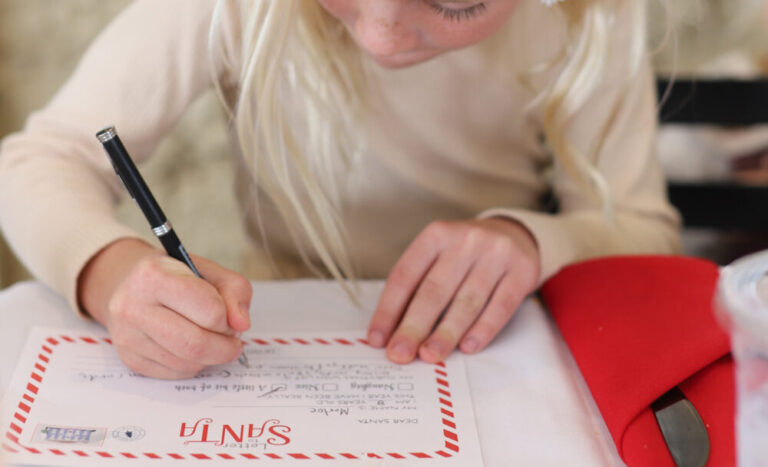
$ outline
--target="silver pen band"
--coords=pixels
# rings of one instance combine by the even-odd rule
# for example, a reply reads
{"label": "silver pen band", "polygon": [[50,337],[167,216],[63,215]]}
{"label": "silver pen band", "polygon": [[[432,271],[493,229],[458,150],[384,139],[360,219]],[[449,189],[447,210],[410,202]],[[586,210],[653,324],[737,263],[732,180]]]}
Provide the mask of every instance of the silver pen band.
{"label": "silver pen band", "polygon": [[96,135],[98,139],[102,144],[107,142],[111,140],[117,136],[116,131],[114,127],[107,127],[100,131]]}
{"label": "silver pen band", "polygon": [[152,229],[154,234],[158,237],[165,235],[171,231],[172,229],[170,222],[165,222],[165,223],[159,226]]}

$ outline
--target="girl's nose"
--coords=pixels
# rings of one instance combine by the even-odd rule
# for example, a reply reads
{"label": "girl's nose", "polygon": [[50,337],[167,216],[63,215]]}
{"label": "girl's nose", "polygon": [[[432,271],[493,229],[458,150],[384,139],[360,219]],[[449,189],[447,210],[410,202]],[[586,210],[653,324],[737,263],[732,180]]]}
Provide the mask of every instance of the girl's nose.
{"label": "girl's nose", "polygon": [[418,44],[418,33],[412,29],[410,24],[405,20],[409,17],[408,10],[413,7],[413,2],[401,0],[364,0],[359,3],[359,10],[355,26],[355,33],[359,46],[371,55],[381,57],[388,57],[415,49]]}

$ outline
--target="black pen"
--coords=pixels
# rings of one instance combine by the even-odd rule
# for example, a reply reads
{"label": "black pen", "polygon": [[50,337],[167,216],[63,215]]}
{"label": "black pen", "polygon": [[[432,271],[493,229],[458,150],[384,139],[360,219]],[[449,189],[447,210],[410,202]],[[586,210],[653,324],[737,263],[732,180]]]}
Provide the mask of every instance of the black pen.
{"label": "black pen", "polygon": [[[153,232],[162,244],[168,255],[186,264],[197,277],[202,277],[154,197],[132,160],[116,132],[115,128],[111,126],[103,129],[96,134],[97,139],[101,142],[110,159],[114,169],[131,197],[138,205],[148,221]],[[243,366],[250,367],[247,357],[243,351],[238,360]]]}

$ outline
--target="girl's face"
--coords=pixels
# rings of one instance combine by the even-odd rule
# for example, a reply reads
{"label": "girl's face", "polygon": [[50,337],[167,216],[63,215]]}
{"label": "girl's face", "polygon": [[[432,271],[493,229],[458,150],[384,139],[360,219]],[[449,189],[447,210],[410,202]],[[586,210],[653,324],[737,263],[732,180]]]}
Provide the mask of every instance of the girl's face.
{"label": "girl's face", "polygon": [[318,0],[325,9],[344,24],[360,48],[382,66],[390,68],[405,67],[425,61],[442,53],[475,44],[487,38],[502,26],[512,14],[519,0],[487,0],[483,1],[467,0]]}

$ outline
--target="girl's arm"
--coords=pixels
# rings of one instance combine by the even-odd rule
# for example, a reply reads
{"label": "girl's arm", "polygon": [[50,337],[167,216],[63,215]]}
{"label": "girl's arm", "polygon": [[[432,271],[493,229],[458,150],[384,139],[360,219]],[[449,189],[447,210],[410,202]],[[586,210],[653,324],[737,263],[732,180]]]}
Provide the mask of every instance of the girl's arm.
{"label": "girl's arm", "polygon": [[[541,283],[564,266],[591,257],[620,254],[673,253],[679,251],[680,218],[667,199],[665,180],[656,153],[657,108],[654,76],[647,60],[628,89],[620,78],[623,66],[611,70],[605,85],[594,95],[575,119],[575,123],[568,129],[568,137],[579,150],[586,152],[600,134],[601,128],[598,124],[613,117],[601,151],[597,154],[596,167],[610,188],[609,194],[613,217],[606,217],[599,203],[592,198],[588,189],[577,182],[558,165],[555,169],[554,189],[559,205],[559,212],[553,215],[513,209],[499,208],[482,213],[483,218],[499,216],[513,219],[526,227],[536,239],[541,251]],[[610,113],[617,104],[619,110],[614,114]]]}
{"label": "girl's arm", "polygon": [[499,207],[484,212],[475,220],[433,224],[419,235],[392,270],[369,328],[368,338],[372,344],[387,347],[387,354],[394,361],[407,362],[418,356],[427,361],[440,361],[457,347],[470,354],[486,347],[506,324],[524,298],[565,265],[592,257],[607,255],[676,252],[679,247],[679,216],[667,201],[665,183],[655,152],[657,113],[654,75],[646,58],[636,74],[627,65],[626,34],[618,20],[612,35],[613,53],[601,84],[575,116],[567,130],[566,138],[580,153],[589,154],[596,141],[605,140],[593,162],[609,186],[612,217],[607,216],[588,188],[576,181],[556,163],[553,185],[559,204],[559,213],[551,214],[515,208]]}
{"label": "girl's arm", "polygon": [[159,141],[176,123],[186,109],[211,83],[207,57],[207,37],[213,0],[177,0],[163,1],[139,0],[131,4],[94,41],[69,79],[45,107],[30,116],[23,131],[9,136],[3,142],[0,154],[0,219],[6,236],[17,254],[34,275],[64,294],[72,305],[76,304],[76,279],[87,261],[106,245],[121,237],[137,237],[135,233],[118,223],[114,211],[115,201],[125,193],[95,135],[101,128],[113,124],[119,128],[126,145],[138,161],[148,158]]}
{"label": "girl's arm", "polygon": [[[186,375],[199,365],[237,357],[241,344],[232,334],[247,328],[248,323],[239,310],[251,297],[245,280],[214,266],[208,267],[211,282],[224,276],[223,283],[235,282],[234,287],[189,278],[162,254],[116,220],[114,207],[123,190],[94,134],[106,125],[116,125],[136,160],[147,159],[160,139],[173,127],[189,105],[213,83],[208,56],[208,35],[215,0],[136,0],[93,43],[66,84],[45,108],[31,116],[24,130],[5,139],[0,154],[0,223],[14,251],[34,275],[64,295],[74,309],[81,309],[109,327],[124,361],[142,373],[163,377]],[[201,303],[217,302],[210,296],[217,295],[219,304],[207,315],[201,315]],[[163,338],[163,330],[174,333],[176,339]],[[182,324],[169,329],[169,319]],[[198,297],[198,301],[184,302],[184,297]],[[219,344],[207,347],[201,343],[213,341]],[[163,366],[160,370],[146,361]]]}

